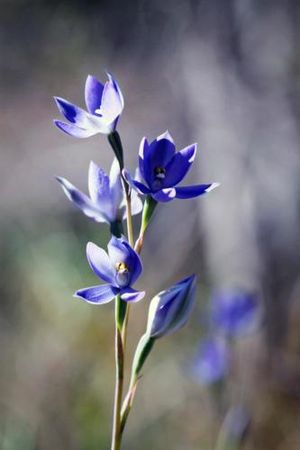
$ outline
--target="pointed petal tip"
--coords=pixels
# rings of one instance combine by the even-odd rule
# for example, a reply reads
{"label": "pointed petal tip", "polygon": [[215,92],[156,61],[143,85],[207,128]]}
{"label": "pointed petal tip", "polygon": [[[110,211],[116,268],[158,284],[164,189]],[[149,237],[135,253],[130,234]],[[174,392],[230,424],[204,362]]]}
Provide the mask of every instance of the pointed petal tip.
{"label": "pointed petal tip", "polygon": [[209,193],[210,192],[221,185],[221,183],[217,182],[212,183],[206,190],[206,193]]}
{"label": "pointed petal tip", "polygon": [[157,137],[157,141],[164,139],[165,139],[173,143],[174,143],[174,141],[169,131],[170,130],[166,130],[166,131]]}
{"label": "pointed petal tip", "polygon": [[193,162],[195,159],[197,152],[197,143],[195,143],[190,146],[192,150],[192,154],[188,160],[189,163],[193,163]]}
{"label": "pointed petal tip", "polygon": [[61,184],[63,184],[64,180],[64,178],[60,176],[54,176],[55,181],[56,180]]}
{"label": "pointed petal tip", "polygon": [[57,106],[59,106],[59,104],[61,104],[63,100],[62,98],[57,96],[53,96],[54,101]]}
{"label": "pointed petal tip", "polygon": [[89,170],[95,169],[99,169],[99,167],[92,159],[89,164]]}
{"label": "pointed petal tip", "polygon": [[90,249],[97,247],[97,245],[90,241],[88,241],[86,245],[86,250],[88,251]]}
{"label": "pointed petal tip", "polygon": [[135,290],[131,288],[127,288],[124,292],[121,292],[121,297],[123,301],[133,303],[137,302],[143,299],[145,295],[145,291],[135,291]]}

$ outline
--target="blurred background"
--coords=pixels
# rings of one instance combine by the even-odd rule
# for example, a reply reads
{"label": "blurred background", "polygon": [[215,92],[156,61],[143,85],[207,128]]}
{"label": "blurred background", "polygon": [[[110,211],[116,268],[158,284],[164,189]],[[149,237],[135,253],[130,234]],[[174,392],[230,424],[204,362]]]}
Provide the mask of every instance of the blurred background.
{"label": "blurred background", "polygon": [[147,290],[147,299],[133,307],[130,322],[129,348],[131,352],[145,327],[147,305],[153,294],[195,271],[199,280],[197,306],[189,325],[174,336],[160,340],[148,361],[124,439],[124,449],[213,450],[222,419],[216,409],[212,389],[201,385],[189,372],[190,360],[207,329],[205,313],[214,290],[239,288],[255,291],[266,312],[260,331],[234,344],[235,363],[228,383],[227,402],[234,405],[242,395],[252,420],[241,448],[249,450],[295,450],[300,448],[300,257],[299,220],[300,210],[299,155],[300,133],[300,3],[296,0],[167,0],[91,1],[1,0],[0,33],[0,99],[0,185],[0,266],[0,450],[97,450],[109,448],[114,379],[113,334],[113,304],[97,308],[73,298],[73,292],[79,288],[98,283],[85,260],[85,245],[89,239],[105,247],[109,236],[106,226],[91,222],[70,204],[54,179],[55,174],[64,176],[86,192],[88,164],[91,159],[108,170],[113,156],[102,135],[79,141],[62,133],[53,126],[52,119],[60,117],[52,97],[57,94],[83,107],[85,77],[90,73],[104,81],[106,69],[112,72],[119,82],[125,98],[125,109],[118,126],[125,147],[127,166],[132,170],[136,167],[138,146],[143,135],[153,139],[168,128],[179,148],[198,141],[198,155],[186,182],[221,182],[222,186],[204,198],[159,205],[147,236],[142,254],[145,271],[137,286]]}

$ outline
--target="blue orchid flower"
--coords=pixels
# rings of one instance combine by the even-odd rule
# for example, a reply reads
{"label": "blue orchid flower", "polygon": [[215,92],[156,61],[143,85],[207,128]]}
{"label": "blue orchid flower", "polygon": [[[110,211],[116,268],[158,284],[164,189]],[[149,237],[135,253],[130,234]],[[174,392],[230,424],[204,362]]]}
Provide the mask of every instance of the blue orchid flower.
{"label": "blue orchid flower", "polygon": [[192,364],[192,374],[195,379],[202,384],[206,385],[218,382],[226,376],[229,370],[229,365],[230,353],[226,341],[219,337],[210,337],[201,342]]}
{"label": "blue orchid flower", "polygon": [[90,242],[87,245],[87,258],[90,266],[96,275],[108,284],[94,286],[78,290],[75,294],[75,297],[79,297],[89,303],[96,304],[104,304],[110,302],[116,295],[120,295],[122,300],[128,302],[136,302],[144,298],[145,292],[137,291],[130,286],[136,282],[142,272],[142,264],[139,256],[131,247],[125,238],[117,238],[113,236],[108,244],[108,254],[102,249],[95,244]]}
{"label": "blue orchid flower", "polygon": [[117,83],[108,73],[108,80],[104,85],[91,75],[87,77],[85,85],[85,100],[88,112],[62,98],[58,97],[54,97],[59,110],[63,116],[67,119],[69,123],[62,122],[58,120],[54,121],[55,125],[64,132],[74,137],[81,138],[87,138],[98,133],[109,134],[115,130],[118,120],[124,108],[124,101],[122,93]]}
{"label": "blue orchid flower", "polygon": [[150,304],[148,318],[147,330],[146,334],[153,338],[158,338],[173,333],[183,327],[189,318],[190,317],[195,300],[196,282],[196,276],[193,275],[175,284],[168,289],[165,290],[156,295],[152,300]]}
{"label": "blue orchid flower", "polygon": [[209,192],[218,186],[218,183],[214,183],[190,186],[176,187],[177,184],[181,182],[188,172],[196,156],[196,144],[191,145],[176,153],[175,145],[172,138],[167,130],[165,133],[158,137],[150,144],[145,137],[141,142],[139,153],[139,168],[140,174],[144,181],[144,183],[139,179],[132,179],[129,173],[125,170],[124,174],[129,184],[141,194],[151,196],[158,202],[168,202],[175,198],[186,199],[196,197]]}
{"label": "blue orchid flower", "polygon": [[[110,224],[120,221],[125,220],[126,216],[126,203],[121,181],[119,164],[116,157],[112,164],[109,176],[97,165],[93,162],[90,163],[88,177],[88,185],[90,197],[80,191],[66,179],[61,177],[56,177],[63,189],[67,197],[87,216],[98,222],[106,222]],[[132,192],[132,214],[137,214],[141,212],[143,206],[141,201],[136,192]]]}
{"label": "blue orchid flower", "polygon": [[244,334],[248,334],[256,329],[260,322],[261,316],[261,310],[258,304],[257,297],[251,292],[240,290],[228,290],[222,291],[212,297],[211,316],[212,327],[218,332],[220,332],[232,337]]}

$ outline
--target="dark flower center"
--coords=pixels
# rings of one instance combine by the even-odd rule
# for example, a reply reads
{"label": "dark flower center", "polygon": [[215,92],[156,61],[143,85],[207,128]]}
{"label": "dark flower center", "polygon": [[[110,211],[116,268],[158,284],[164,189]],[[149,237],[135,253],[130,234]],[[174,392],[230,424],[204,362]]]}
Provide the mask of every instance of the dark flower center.
{"label": "dark flower center", "polygon": [[126,286],[129,284],[130,276],[129,270],[127,266],[124,262],[118,262],[115,267],[116,267],[116,280],[119,286]]}
{"label": "dark flower center", "polygon": [[162,188],[165,177],[166,171],[164,167],[159,166],[154,169],[154,175],[153,188],[158,190]]}
{"label": "dark flower center", "polygon": [[164,179],[165,177],[166,171],[164,167],[157,167],[154,169],[155,177],[159,179]]}

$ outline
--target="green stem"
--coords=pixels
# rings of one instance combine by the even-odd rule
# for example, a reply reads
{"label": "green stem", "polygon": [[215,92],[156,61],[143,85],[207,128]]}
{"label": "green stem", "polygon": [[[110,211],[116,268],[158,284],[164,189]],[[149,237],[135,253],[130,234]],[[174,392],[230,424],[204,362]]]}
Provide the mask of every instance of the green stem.
{"label": "green stem", "polygon": [[123,317],[123,312],[122,301],[119,294],[115,300],[115,353],[116,375],[115,389],[113,418],[112,439],[111,450],[119,450],[121,445],[121,439],[122,435],[121,428],[121,409],[123,388],[124,372],[124,351],[121,333]]}
{"label": "green stem", "polygon": [[140,253],[143,245],[144,237],[144,236],[149,224],[152,217],[157,204],[157,201],[152,198],[151,196],[147,196],[144,203],[142,217],[141,226],[138,240],[137,240],[135,245],[135,249],[137,253]]}
{"label": "green stem", "polygon": [[[128,241],[131,247],[133,248],[134,244],[133,227],[132,221],[131,206],[131,195],[126,181],[122,174],[122,178],[124,189],[126,201],[127,221],[127,229]],[[124,349],[126,348],[127,336],[128,323],[129,319],[130,304],[126,303],[125,314],[124,321],[122,329],[122,338]]]}
{"label": "green stem", "polygon": [[132,367],[131,377],[128,391],[122,406],[121,415],[121,434],[125,427],[129,414],[131,410],[135,395],[137,386],[143,366],[152,349],[155,342],[155,338],[150,337],[146,332],[141,338],[138,344],[135,354],[133,362]]}
{"label": "green stem", "polygon": [[[119,450],[120,448],[122,435],[121,422],[121,408],[123,388],[124,368],[124,358],[126,347],[128,322],[129,318],[129,304],[121,300],[120,295],[116,299],[116,331],[115,342],[116,378],[114,408],[114,413],[111,450]],[[115,131],[108,135],[108,139],[111,146],[119,163],[120,169],[120,174],[126,201],[127,223],[127,231],[128,241],[132,248],[134,245],[134,240],[131,209],[131,194],[128,184],[123,175],[124,161],[124,154],[121,139],[117,131]],[[115,224],[111,226],[111,231],[115,233],[119,233],[121,229]]]}

